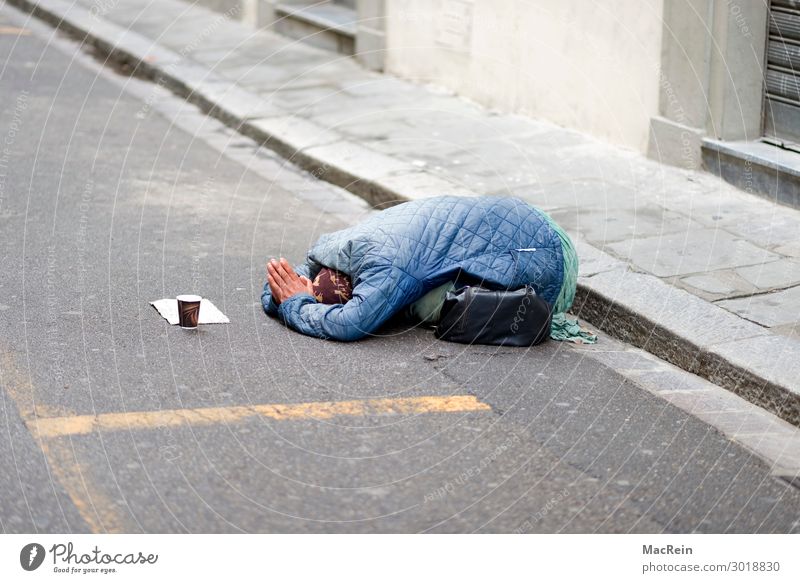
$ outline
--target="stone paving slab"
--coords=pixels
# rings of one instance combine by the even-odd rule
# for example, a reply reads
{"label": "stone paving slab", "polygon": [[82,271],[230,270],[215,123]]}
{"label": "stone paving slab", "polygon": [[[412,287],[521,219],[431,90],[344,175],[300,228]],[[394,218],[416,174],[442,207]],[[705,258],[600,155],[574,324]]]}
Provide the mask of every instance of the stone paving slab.
{"label": "stone paving slab", "polygon": [[569,209],[560,209],[550,213],[569,234],[583,236],[589,241],[601,247],[606,244],[631,239],[685,232],[704,228],[700,224],[683,215],[661,208],[646,207],[641,209],[629,208],[607,209],[580,206]]}
{"label": "stone paving slab", "polygon": [[734,270],[720,270],[713,272],[692,275],[683,278],[676,282],[677,285],[706,300],[713,301],[736,296],[748,296],[758,292],[758,288],[743,278]]}
{"label": "stone paving slab", "polygon": [[727,232],[719,229],[709,229],[689,228],[678,232],[670,232],[644,238],[635,238],[609,245],[608,248],[618,256],[628,258],[632,263],[646,272],[662,277],[669,277],[694,273],[703,273],[740,266],[759,265],[769,261],[778,260],[780,256],[758,247]]}
{"label": "stone paving slab", "polygon": [[782,291],[717,302],[720,306],[747,319],[771,328],[788,324],[795,323],[800,312],[800,287],[793,287]]}
{"label": "stone paving slab", "polygon": [[788,259],[742,268],[736,270],[737,274],[742,277],[750,283],[762,290],[794,286],[800,284],[800,261]]}
{"label": "stone paving slab", "polygon": [[[519,196],[559,216],[573,232],[589,265],[583,269],[575,311],[606,331],[723,385],[795,424],[800,424],[800,374],[792,363],[800,362],[800,344],[792,335],[800,314],[780,302],[794,302],[794,263],[787,261],[799,255],[800,212],[745,194],[709,175],[667,167],[575,132],[524,117],[493,112],[442,91],[362,70],[354,61],[222,18],[219,14],[172,0],[159,1],[159,19],[152,18],[148,0],[119,0],[101,7],[93,0],[9,0],[67,31],[86,39],[110,59],[136,65],[138,73],[152,79],[321,178],[345,188],[380,206],[420,196],[488,193]],[[751,294],[758,287],[754,300],[789,315],[778,317],[767,309],[759,325],[736,313],[742,298],[710,302],[730,294]],[[786,366],[777,367],[774,355],[777,348],[789,356]],[[376,118],[382,122],[369,133]]]}
{"label": "stone paving slab", "polygon": [[580,259],[579,266],[579,277],[583,279],[602,273],[612,271],[623,273],[628,270],[628,266],[626,262],[616,259],[609,255],[599,250],[582,239],[577,239],[573,242]]}

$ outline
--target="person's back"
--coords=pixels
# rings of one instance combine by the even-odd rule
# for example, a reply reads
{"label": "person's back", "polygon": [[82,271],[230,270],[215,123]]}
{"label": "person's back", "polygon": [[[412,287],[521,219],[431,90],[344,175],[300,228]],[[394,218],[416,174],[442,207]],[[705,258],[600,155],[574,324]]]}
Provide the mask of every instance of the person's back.
{"label": "person's back", "polygon": [[287,325],[305,334],[341,340],[354,340],[372,333],[393,314],[462,272],[488,287],[515,289],[530,283],[539,295],[553,305],[559,296],[564,278],[564,257],[562,251],[562,239],[547,215],[520,199],[505,197],[467,197],[445,196],[404,203],[376,214],[356,226],[322,236],[309,252],[306,265],[297,267],[298,274],[313,278],[323,266],[348,274],[352,278],[353,298],[345,304],[330,305],[320,304],[309,293],[297,293],[275,306],[267,284],[262,301],[267,312],[281,316]]}
{"label": "person's back", "polygon": [[391,264],[422,283],[422,293],[452,278],[459,269],[490,286],[499,287],[518,287],[530,282],[547,301],[554,302],[561,285],[561,247],[559,239],[542,212],[520,199],[507,197],[469,197],[445,196],[404,203],[378,213],[356,226],[322,236],[308,254],[310,260],[345,273],[356,279],[362,270],[379,265]]}

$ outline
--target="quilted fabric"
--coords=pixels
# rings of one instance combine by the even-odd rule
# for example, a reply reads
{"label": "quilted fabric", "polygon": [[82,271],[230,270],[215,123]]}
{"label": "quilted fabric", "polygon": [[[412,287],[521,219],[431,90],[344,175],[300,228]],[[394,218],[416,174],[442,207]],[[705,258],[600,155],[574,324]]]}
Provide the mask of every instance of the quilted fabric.
{"label": "quilted fabric", "polygon": [[516,289],[530,283],[541,297],[553,304],[560,293],[563,277],[563,259],[560,239],[540,210],[517,198],[488,196],[476,197],[441,196],[403,203],[380,212],[354,227],[323,235],[308,253],[306,263],[296,267],[297,272],[312,279],[323,265],[346,273],[353,279],[353,297],[344,305],[319,304],[311,294],[303,293],[291,297],[277,306],[271,297],[268,284],[264,288],[262,303],[267,314],[278,316],[291,328],[308,335],[345,341],[360,339],[373,333],[396,312],[421,297],[430,290],[456,277],[459,270],[482,281],[482,285],[496,289]]}

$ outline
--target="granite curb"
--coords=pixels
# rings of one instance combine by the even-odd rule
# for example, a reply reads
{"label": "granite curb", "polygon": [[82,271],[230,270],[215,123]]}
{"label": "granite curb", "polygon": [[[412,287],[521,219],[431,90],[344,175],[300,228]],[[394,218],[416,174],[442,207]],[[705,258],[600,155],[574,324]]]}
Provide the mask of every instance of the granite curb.
{"label": "granite curb", "polygon": [[[629,265],[580,240],[576,242],[582,262],[574,313],[609,334],[725,388],[793,424],[800,427],[800,389],[796,385],[800,375],[800,340],[777,336],[766,329],[665,282],[654,276],[633,271]],[[435,194],[477,195],[465,186],[427,172],[411,164],[368,149],[330,129],[299,118],[226,79],[139,34],[124,29],[64,0],[7,0],[11,3],[94,47],[110,61],[130,65],[135,74],[146,77],[200,107],[205,112],[322,179],[358,195],[377,208]]]}

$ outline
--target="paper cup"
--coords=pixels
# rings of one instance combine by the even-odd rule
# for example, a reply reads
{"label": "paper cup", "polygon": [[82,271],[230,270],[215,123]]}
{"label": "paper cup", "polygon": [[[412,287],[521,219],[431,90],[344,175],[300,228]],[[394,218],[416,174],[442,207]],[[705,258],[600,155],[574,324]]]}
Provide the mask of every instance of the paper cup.
{"label": "paper cup", "polygon": [[201,297],[197,295],[179,295],[177,298],[179,321],[180,327],[184,329],[193,329],[197,328],[199,321],[199,316]]}

